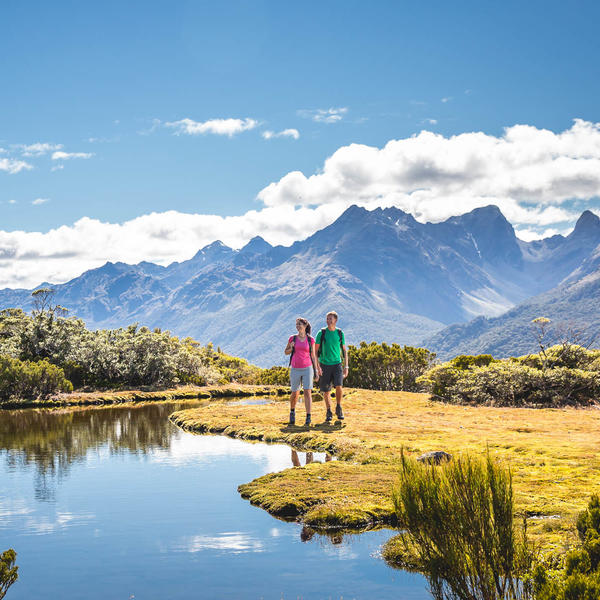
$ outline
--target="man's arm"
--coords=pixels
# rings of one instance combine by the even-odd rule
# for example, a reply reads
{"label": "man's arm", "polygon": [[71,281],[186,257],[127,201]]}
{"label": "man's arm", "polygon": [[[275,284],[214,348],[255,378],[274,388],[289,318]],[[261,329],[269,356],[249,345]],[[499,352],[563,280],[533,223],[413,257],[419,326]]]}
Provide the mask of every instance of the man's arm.
{"label": "man's arm", "polygon": [[349,366],[348,347],[345,345],[343,345],[344,363],[344,370],[343,374],[344,378],[347,377],[349,370]]}

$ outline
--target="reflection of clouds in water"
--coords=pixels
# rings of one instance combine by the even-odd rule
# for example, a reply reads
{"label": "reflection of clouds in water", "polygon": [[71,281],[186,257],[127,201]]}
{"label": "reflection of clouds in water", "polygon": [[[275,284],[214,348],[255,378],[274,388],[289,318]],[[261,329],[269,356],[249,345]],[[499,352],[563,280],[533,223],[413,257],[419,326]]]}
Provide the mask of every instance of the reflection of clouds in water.
{"label": "reflection of clouds in water", "polygon": [[179,551],[195,553],[204,550],[220,550],[235,554],[250,552],[264,552],[264,546],[263,542],[245,533],[239,532],[226,532],[213,536],[199,535],[185,538],[173,547],[174,551]]}
{"label": "reflection of clouds in water", "polygon": [[[277,472],[292,466],[289,447],[285,445],[275,444],[255,443],[221,436],[209,435],[199,435],[183,432],[178,436],[172,436],[169,450],[154,449],[152,458],[153,462],[164,463],[177,467],[193,463],[207,463],[212,461],[216,458],[226,458],[245,459],[264,466],[263,472]],[[325,461],[325,453],[313,453],[314,461]],[[306,458],[301,452],[303,464]]]}
{"label": "reflection of clouds in water", "polygon": [[354,552],[346,540],[339,544],[332,544],[330,540],[322,542],[321,546],[325,554],[340,560],[354,560],[359,558],[359,553]]}
{"label": "reflection of clouds in water", "polygon": [[26,533],[39,534],[43,535],[53,533],[59,530],[65,529],[74,525],[86,525],[90,521],[96,518],[94,514],[88,513],[77,514],[69,512],[57,512],[54,517],[46,515],[36,515],[34,509],[27,506],[23,500],[8,501],[0,498],[0,517],[3,525],[15,529],[19,529]]}
{"label": "reflection of clouds in water", "polygon": [[27,506],[27,503],[22,499],[0,498],[0,518],[5,525],[8,522],[17,517],[33,513],[34,511],[31,507]]}
{"label": "reflection of clouds in water", "polygon": [[31,517],[26,520],[24,527],[27,532],[38,534],[50,534],[60,530],[65,529],[74,525],[85,525],[90,521],[96,518],[94,514],[75,514],[66,512],[64,513],[57,513],[54,521],[45,517],[39,518]]}

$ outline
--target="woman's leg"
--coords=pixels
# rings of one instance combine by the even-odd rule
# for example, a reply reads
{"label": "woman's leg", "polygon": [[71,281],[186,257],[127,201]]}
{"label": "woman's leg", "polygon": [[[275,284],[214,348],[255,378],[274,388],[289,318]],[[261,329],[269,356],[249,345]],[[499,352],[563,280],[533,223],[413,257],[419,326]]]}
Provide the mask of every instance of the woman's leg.
{"label": "woman's leg", "polygon": [[299,391],[293,391],[292,393],[291,391],[290,404],[290,410],[295,410],[295,409],[299,395]]}
{"label": "woman's leg", "polygon": [[306,412],[306,414],[311,414],[312,400],[312,390],[310,389],[304,389],[304,401]]}

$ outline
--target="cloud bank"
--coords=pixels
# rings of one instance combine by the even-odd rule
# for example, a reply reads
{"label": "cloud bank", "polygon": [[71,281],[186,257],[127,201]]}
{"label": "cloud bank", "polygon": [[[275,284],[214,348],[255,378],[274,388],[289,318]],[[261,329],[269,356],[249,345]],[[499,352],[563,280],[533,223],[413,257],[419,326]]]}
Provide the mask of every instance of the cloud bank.
{"label": "cloud bank", "polygon": [[109,260],[136,263],[146,259],[164,265],[189,258],[201,247],[218,239],[237,249],[258,234],[273,244],[288,244],[305,237],[328,224],[350,205],[358,204],[369,208],[395,206],[413,214],[418,220],[435,222],[490,204],[497,204],[524,240],[569,231],[581,210],[600,198],[600,124],[576,120],[570,129],[558,133],[525,125],[507,128],[501,137],[472,132],[450,137],[425,131],[408,138],[390,141],[382,148],[353,144],[339,148],[316,173],[308,176],[295,170],[257,192],[261,207],[238,216],[187,214],[172,211],[148,214],[120,224],[102,222],[88,217],[45,233],[20,231],[0,232],[0,287],[32,287],[44,281],[60,283]]}

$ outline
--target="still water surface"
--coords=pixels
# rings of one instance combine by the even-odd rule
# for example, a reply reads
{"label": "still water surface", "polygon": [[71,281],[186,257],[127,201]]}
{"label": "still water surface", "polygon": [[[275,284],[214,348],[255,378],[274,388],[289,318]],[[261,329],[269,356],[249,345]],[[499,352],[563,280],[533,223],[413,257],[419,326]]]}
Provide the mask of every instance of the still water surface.
{"label": "still water surface", "polygon": [[424,600],[430,598],[423,577],[388,568],[378,554],[381,544],[394,534],[389,529],[332,539],[308,531],[298,524],[279,521],[239,497],[237,486],[260,475],[327,457],[318,453],[295,453],[287,446],[250,443],[218,436],[200,436],[180,431],[166,417],[176,409],[200,405],[200,401],[58,411],[40,410],[0,411],[0,552],[12,546],[17,552],[20,578],[7,594],[7,600],[46,598],[50,599],[155,600],[200,598],[205,599],[388,599]]}

